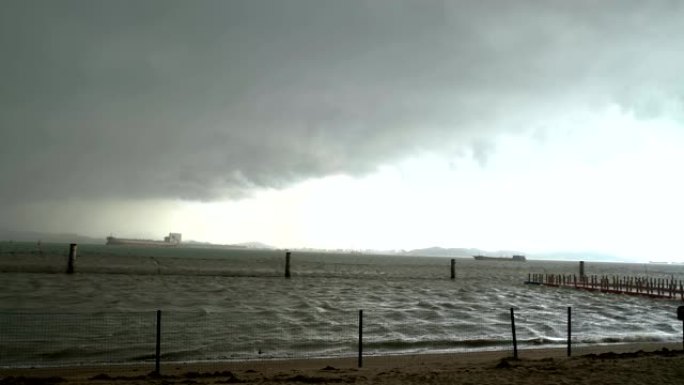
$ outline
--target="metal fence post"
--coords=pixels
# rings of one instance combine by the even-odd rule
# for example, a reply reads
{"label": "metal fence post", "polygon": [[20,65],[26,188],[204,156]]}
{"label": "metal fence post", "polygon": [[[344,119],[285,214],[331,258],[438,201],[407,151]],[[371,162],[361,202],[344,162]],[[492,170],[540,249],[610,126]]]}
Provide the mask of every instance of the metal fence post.
{"label": "metal fence post", "polygon": [[518,359],[517,343],[516,332],[515,323],[514,308],[510,308],[511,328],[512,328],[513,348],[513,357],[514,359]]}
{"label": "metal fence post", "polygon": [[359,319],[358,340],[358,366],[360,369],[363,365],[363,310],[359,310]]}
{"label": "metal fence post", "polygon": [[156,341],[155,364],[155,374],[158,375],[160,374],[160,364],[161,342],[161,310],[157,310],[156,317]]}
{"label": "metal fence post", "polygon": [[571,343],[572,335],[572,308],[568,306],[567,311],[567,356],[569,357],[571,356],[572,346],[571,348],[572,342]]}

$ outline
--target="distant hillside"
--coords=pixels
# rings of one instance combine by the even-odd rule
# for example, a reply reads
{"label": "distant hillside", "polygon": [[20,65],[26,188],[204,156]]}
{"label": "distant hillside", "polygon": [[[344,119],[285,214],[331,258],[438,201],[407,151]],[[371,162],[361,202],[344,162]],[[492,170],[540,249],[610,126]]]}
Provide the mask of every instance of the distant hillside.
{"label": "distant hillside", "polygon": [[475,255],[507,256],[515,254],[525,254],[517,251],[497,251],[493,252],[475,248],[453,248],[431,247],[430,248],[416,249],[405,252],[404,254],[419,256],[430,256],[453,257],[471,257]]}
{"label": "distant hillside", "polygon": [[[530,260],[587,261],[622,262],[632,262],[636,260],[608,254],[593,252],[557,252],[529,253],[507,250],[489,251],[476,248],[454,248],[431,247],[398,252],[392,251],[386,251],[387,254],[395,254],[416,256],[464,258],[470,258],[475,255],[500,256],[511,256],[517,254],[526,255]],[[96,238],[70,233],[47,233],[31,231],[23,231],[0,229],[0,241],[59,243],[100,244],[105,244],[105,237]],[[259,242],[247,242],[228,245],[217,245],[206,242],[200,242],[192,240],[182,242],[189,247],[236,247],[254,249],[266,249],[273,250],[278,248]],[[363,251],[372,255],[372,250]]]}
{"label": "distant hillside", "polygon": [[231,244],[216,244],[208,242],[203,242],[191,240],[183,241],[181,246],[188,247],[194,247],[217,248],[237,248],[260,249],[276,249],[276,248],[266,244],[258,242],[251,242]]}
{"label": "distant hillside", "polygon": [[243,246],[247,248],[254,249],[277,249],[276,247],[272,246],[259,242],[246,242],[242,243],[238,243],[237,245]]}
{"label": "distant hillside", "polygon": [[277,248],[260,242],[249,242],[230,244],[216,244],[208,242],[203,242],[192,240],[182,241],[185,246],[212,247],[236,247],[254,249],[275,249]]}
{"label": "distant hillside", "polygon": [[21,231],[0,229],[0,240],[5,241],[30,242],[57,243],[69,243],[92,244],[105,244],[105,238],[96,238],[70,233],[48,233],[29,231]]}
{"label": "distant hillside", "polygon": [[591,252],[558,252],[536,253],[532,254],[518,251],[501,250],[497,251],[490,251],[474,248],[453,248],[431,247],[430,248],[416,249],[401,253],[405,255],[422,256],[435,256],[442,257],[469,258],[475,255],[498,256],[511,256],[517,254],[526,255],[528,259],[537,260],[577,261],[583,260],[588,261],[621,262],[632,262],[632,259],[617,256],[603,253]]}

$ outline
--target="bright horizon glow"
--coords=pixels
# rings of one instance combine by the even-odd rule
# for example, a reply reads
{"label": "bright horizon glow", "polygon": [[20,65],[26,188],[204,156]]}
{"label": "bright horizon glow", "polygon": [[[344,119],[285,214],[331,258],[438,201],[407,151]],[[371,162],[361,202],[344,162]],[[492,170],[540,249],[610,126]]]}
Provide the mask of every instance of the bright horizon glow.
{"label": "bright horizon glow", "polygon": [[236,243],[256,240],[280,247],[297,247],[392,250],[428,247],[473,247],[491,250],[519,250],[524,252],[591,251],[644,260],[679,260],[678,222],[684,215],[684,182],[676,175],[684,157],[678,150],[684,142],[674,122],[655,120],[641,121],[614,108],[602,116],[593,116],[581,126],[547,132],[543,138],[509,135],[498,140],[492,156],[482,165],[472,158],[459,157],[452,159],[430,155],[408,159],[399,164],[382,166],[375,174],[356,179],[345,176],[333,176],[304,182],[281,191],[261,191],[251,198],[236,202],[178,203],[178,213],[159,226],[183,232],[190,238],[220,243]]}
{"label": "bright horizon glow", "polygon": [[[446,156],[427,153],[380,167],[375,173],[361,178],[339,175],[309,180],[281,190],[262,190],[243,200],[212,202],[166,201],[96,202],[71,202],[52,214],[53,221],[36,230],[58,232],[69,212],[98,212],[98,218],[75,218],[75,232],[100,238],[105,235],[157,237],[170,231],[183,233],[184,239],[226,244],[257,241],[283,248],[295,248],[400,250],[430,247],[469,247],[490,250],[513,250],[527,253],[562,252],[598,252],[641,261],[684,261],[684,256],[679,256],[680,221],[684,216],[684,182],[680,177],[680,165],[684,164],[684,136],[677,122],[657,119],[638,119],[615,107],[552,129],[538,130],[536,135],[511,134],[499,137],[492,143],[494,150],[484,162],[474,156]],[[41,204],[21,208],[27,212],[46,210]],[[134,219],[123,218],[121,213],[138,213]],[[78,227],[79,222],[89,225]]]}

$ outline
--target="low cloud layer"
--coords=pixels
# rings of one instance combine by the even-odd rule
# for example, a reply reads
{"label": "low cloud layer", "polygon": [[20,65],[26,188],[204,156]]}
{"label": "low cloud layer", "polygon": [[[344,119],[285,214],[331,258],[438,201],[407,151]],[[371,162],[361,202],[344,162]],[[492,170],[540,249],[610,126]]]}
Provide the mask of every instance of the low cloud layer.
{"label": "low cloud layer", "polygon": [[553,129],[554,119],[571,118],[573,113],[616,104],[641,116],[667,115],[680,120],[683,78],[684,4],[668,1],[573,2],[445,1],[22,1],[5,2],[0,16],[1,80],[0,93],[0,198],[6,205],[64,199],[173,199],[206,200],[244,196],[257,187],[279,188],[314,177],[336,174],[364,175],[380,165],[421,153],[469,154],[486,160],[490,140],[502,133],[532,134],[539,129]]}

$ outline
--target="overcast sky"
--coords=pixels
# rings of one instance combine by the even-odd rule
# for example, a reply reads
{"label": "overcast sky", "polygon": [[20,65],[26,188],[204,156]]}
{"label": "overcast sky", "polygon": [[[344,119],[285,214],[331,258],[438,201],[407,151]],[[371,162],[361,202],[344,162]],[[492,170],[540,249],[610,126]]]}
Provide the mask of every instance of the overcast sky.
{"label": "overcast sky", "polygon": [[683,259],[681,238],[684,215],[684,108],[684,3],[679,1],[385,1],[381,0],[61,1],[4,0],[0,17],[0,227],[22,230],[73,232],[100,237],[108,235],[161,237],[170,231],[182,232],[185,238],[224,243],[260,241],[282,247],[368,248],[395,249],[433,246],[520,250],[524,252],[592,250],[648,260]]}

